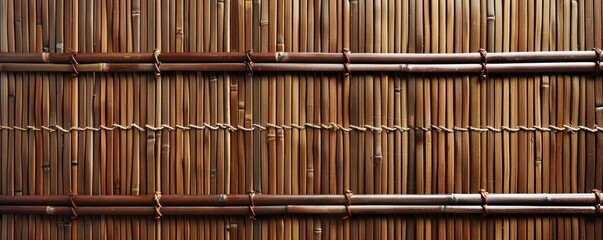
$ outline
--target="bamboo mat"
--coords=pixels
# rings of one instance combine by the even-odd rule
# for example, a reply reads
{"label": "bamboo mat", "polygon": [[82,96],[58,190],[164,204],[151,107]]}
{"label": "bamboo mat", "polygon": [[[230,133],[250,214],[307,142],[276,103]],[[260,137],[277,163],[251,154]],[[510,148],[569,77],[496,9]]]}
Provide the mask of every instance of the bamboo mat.
{"label": "bamboo mat", "polygon": [[[344,194],[348,190],[355,194],[391,194],[478,193],[482,188],[491,193],[579,193],[603,188],[603,132],[592,133],[577,126],[603,126],[603,80],[601,75],[541,75],[537,74],[484,76],[456,74],[352,73],[294,72],[272,73],[179,72],[145,73],[62,73],[0,72],[0,194],[7,195],[124,195],[249,194]],[[361,1],[291,0],[200,1],[192,0],[121,1],[113,0],[5,0],[0,3],[0,52],[154,52],[246,52],[314,52],[421,53],[447,53],[478,52],[481,47],[490,52],[585,50],[603,47],[603,4],[598,0],[523,0],[365,0]],[[562,215],[477,216],[457,215],[391,215],[353,217],[310,215],[258,216],[254,221],[246,216],[161,217],[125,216],[83,216],[73,219],[69,216],[4,215],[0,217],[0,239],[445,239],[595,239],[603,236],[602,217]],[[408,131],[389,131],[396,125]],[[563,130],[546,131],[552,126]]]}

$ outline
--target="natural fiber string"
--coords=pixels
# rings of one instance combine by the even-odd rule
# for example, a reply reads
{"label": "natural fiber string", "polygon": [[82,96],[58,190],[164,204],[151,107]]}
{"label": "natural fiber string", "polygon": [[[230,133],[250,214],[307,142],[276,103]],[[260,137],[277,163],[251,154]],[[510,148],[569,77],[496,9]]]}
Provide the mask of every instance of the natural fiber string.
{"label": "natural fiber string", "polygon": [[254,64],[251,58],[252,52],[253,54],[253,49],[250,49],[245,52],[246,61],[245,62],[246,66],[246,70],[249,76],[252,77],[253,77],[254,73],[253,66]]}
{"label": "natural fiber string", "polygon": [[160,55],[160,51],[159,49],[155,49],[153,53],[155,61],[154,65],[155,69],[155,77],[156,81],[161,75],[161,72],[160,67],[161,63],[158,59],[159,53]]}
{"label": "natural fiber string", "polygon": [[347,216],[344,216],[343,219],[344,220],[350,219],[352,215],[350,207],[351,205],[351,198],[352,194],[353,194],[351,190],[346,190],[345,194],[346,202],[346,208]]}
{"label": "natural fiber string", "polygon": [[255,206],[254,201],[255,191],[252,190],[248,192],[250,202],[249,207],[251,214],[249,217],[250,219],[255,220],[256,220],[256,214],[254,208]]}
{"label": "natural fiber string", "polygon": [[77,206],[76,205],[74,201],[75,197],[78,195],[77,192],[75,192],[69,191],[70,200],[72,216],[71,215],[72,220],[77,219],[78,215],[76,211]]}
{"label": "natural fiber string", "polygon": [[503,132],[517,132],[521,131],[536,132],[562,132],[566,131],[572,133],[583,131],[594,133],[603,132],[603,128],[595,125],[591,128],[582,125],[574,126],[566,124],[560,127],[554,125],[544,126],[533,126],[529,127],[523,126],[512,127],[504,126],[497,128],[490,126],[483,128],[471,126],[463,127],[455,126],[451,128],[436,125],[416,127],[403,127],[398,125],[390,126],[383,125],[379,127],[367,124],[363,126],[349,125],[348,129],[341,124],[335,123],[322,124],[305,123],[301,125],[296,124],[280,125],[272,123],[268,123],[264,126],[257,124],[253,124],[248,128],[240,125],[234,126],[227,123],[217,123],[213,125],[206,123],[198,125],[195,124],[183,125],[176,124],[172,126],[165,124],[159,126],[145,125],[144,127],[134,123],[123,125],[115,123],[110,126],[100,125],[99,127],[83,126],[85,127],[76,126],[66,128],[59,125],[43,126],[38,127],[29,125],[24,127],[20,126],[10,126],[0,125],[0,130],[19,131],[44,131],[53,132],[57,131],[65,133],[76,131],[90,131],[97,132],[103,130],[107,131],[124,130],[130,130],[135,129],[141,132],[148,131],[159,131],[164,130],[173,131],[177,129],[185,131],[196,130],[227,130],[232,132],[237,131],[245,131],[249,132],[256,131],[264,131],[270,128],[285,130],[291,130],[293,129],[304,130],[308,128],[320,130],[342,131],[346,132],[355,131],[364,132],[368,131],[381,132],[406,132],[412,130],[429,132],[431,131],[451,133],[458,132],[481,132],[479,133],[492,132],[498,133]]}
{"label": "natural fiber string", "polygon": [[486,216],[488,215],[487,204],[488,192],[486,190],[482,189],[480,189],[479,193],[481,196],[482,201],[482,205],[483,215]]}
{"label": "natural fiber string", "polygon": [[350,63],[351,63],[350,56],[350,51],[348,48],[344,48],[342,52],[344,57],[345,62],[343,63],[345,70],[344,77],[351,77],[351,71],[349,67]]}
{"label": "natural fiber string", "polygon": [[160,202],[161,194],[161,192],[157,191],[154,193],[155,209],[155,219],[158,220],[162,217],[162,214],[160,210],[161,210],[162,206]]}
{"label": "natural fiber string", "polygon": [[598,48],[593,48],[593,51],[594,49],[596,55],[595,62],[595,71],[597,75],[601,73],[601,61],[603,61],[602,50]]}
{"label": "natural fiber string", "polygon": [[603,214],[603,210],[601,206],[601,194],[600,190],[596,189],[593,189],[591,192],[595,194],[595,201],[596,199],[595,206],[594,204],[596,211],[597,209],[597,214]]}
{"label": "natural fiber string", "polygon": [[68,53],[70,53],[71,62],[70,60],[70,62],[72,66],[72,70],[73,72],[72,76],[74,77],[78,77],[79,73],[77,69],[77,65],[79,64],[77,60],[76,59],[77,51],[71,50],[73,49],[68,49]]}
{"label": "natural fiber string", "polygon": [[487,52],[485,49],[481,48],[479,51],[481,58],[482,62],[481,65],[482,67],[480,75],[480,79],[482,80],[486,80],[488,76],[487,63]]}

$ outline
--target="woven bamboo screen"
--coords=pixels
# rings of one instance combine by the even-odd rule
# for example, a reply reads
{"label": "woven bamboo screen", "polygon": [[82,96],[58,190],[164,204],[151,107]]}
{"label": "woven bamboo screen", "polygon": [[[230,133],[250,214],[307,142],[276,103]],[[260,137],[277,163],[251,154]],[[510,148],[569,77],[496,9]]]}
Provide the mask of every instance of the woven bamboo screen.
{"label": "woven bamboo screen", "polygon": [[[600,195],[590,190],[603,188],[603,128],[603,89],[600,64],[601,53],[590,49],[603,47],[602,3],[598,0],[438,0],[344,0],[338,1],[316,0],[141,0],[3,0],[0,5],[0,53],[63,53],[63,64],[47,64],[49,55],[39,55],[40,64],[27,65],[17,54],[4,54],[0,60],[0,213],[0,239],[384,239],[422,239],[441,238],[472,239],[600,239],[603,235],[603,222],[600,213]],[[355,66],[343,64],[357,53],[474,53],[478,73],[368,71],[345,72]],[[565,73],[551,73],[538,67],[556,68],[546,57],[528,73],[488,72],[486,57],[497,52],[562,51],[586,50],[589,64],[600,70],[589,73],[572,72],[579,64],[565,65]],[[264,52],[327,52],[341,54],[337,71],[321,71],[320,64],[298,71],[281,64],[263,73],[253,57]],[[200,71],[170,71],[161,58],[175,52],[240,52],[238,65]],[[359,205],[364,194],[430,194],[471,193],[473,203],[465,209],[446,208],[459,199],[451,195],[450,201],[410,201],[408,210],[378,203]],[[509,200],[496,215],[495,193],[582,193],[583,203],[558,201],[549,209],[529,211],[556,201],[546,195],[517,214],[504,214],[521,200]],[[104,65],[103,54],[87,57],[88,71],[84,65],[85,53],[126,53],[145,52],[145,66],[132,59]],[[178,195],[207,195],[216,199],[210,207],[178,207]],[[86,195],[142,195],[135,204],[87,201]],[[309,202],[280,199],[281,207],[271,213],[266,198],[291,194],[324,196]],[[59,195],[55,198],[34,197],[24,206],[10,196]],[[198,62],[220,62],[222,57],[196,54]],[[241,204],[230,208],[221,207],[231,199]],[[331,209],[320,204],[326,198],[333,199]],[[117,204],[130,206],[130,210],[116,211]]]}

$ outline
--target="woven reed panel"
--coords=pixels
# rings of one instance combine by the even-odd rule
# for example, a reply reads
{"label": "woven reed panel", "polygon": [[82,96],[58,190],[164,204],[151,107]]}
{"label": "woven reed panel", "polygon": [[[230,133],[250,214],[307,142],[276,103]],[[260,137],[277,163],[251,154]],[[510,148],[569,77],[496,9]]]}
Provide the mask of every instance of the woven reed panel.
{"label": "woven reed panel", "polygon": [[[152,195],[159,191],[163,194],[277,194],[344,194],[348,189],[355,194],[456,193],[476,193],[482,188],[491,193],[571,193],[603,188],[603,131],[588,132],[594,125],[603,126],[603,79],[599,76],[579,74],[551,75],[494,75],[482,80],[478,75],[448,74],[353,73],[348,82],[341,73],[259,73],[189,72],[163,73],[157,78],[151,73],[58,73],[0,72],[0,192],[4,195]],[[530,0],[439,0],[412,1],[404,0],[245,0],[176,0],[172,1],[62,0],[38,1],[3,0],[0,5],[0,52],[154,52],[243,52],[251,48],[255,52],[339,52],[348,47],[352,52],[385,53],[448,53],[477,52],[481,47],[490,52],[586,50],[603,47],[602,4],[599,0],[568,1]],[[341,216],[299,215],[258,216],[255,221],[246,216],[164,217],[158,220],[151,216],[61,216],[1,215],[0,239],[308,239],[421,239],[444,238],[467,239],[557,239],[602,238],[603,222],[601,217],[562,215],[479,216],[480,215],[355,215],[344,221]]]}

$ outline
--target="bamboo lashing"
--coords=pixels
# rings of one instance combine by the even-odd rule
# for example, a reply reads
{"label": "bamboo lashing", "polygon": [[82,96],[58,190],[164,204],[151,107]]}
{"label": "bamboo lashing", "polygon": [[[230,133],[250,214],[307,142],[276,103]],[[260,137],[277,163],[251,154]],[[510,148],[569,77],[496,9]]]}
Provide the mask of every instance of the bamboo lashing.
{"label": "bamboo lashing", "polygon": [[7,239],[495,239],[596,239],[603,236],[600,193],[594,189],[603,189],[603,87],[601,59],[603,3],[599,0],[504,0],[341,0],[155,0],[151,1],[81,0],[8,0],[0,2],[0,240]]}

